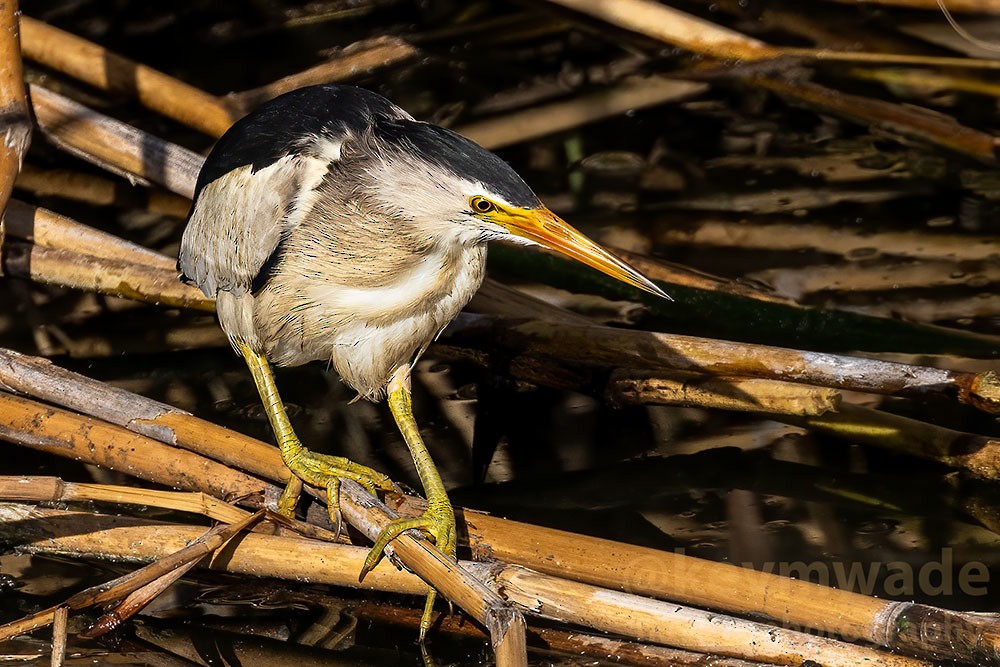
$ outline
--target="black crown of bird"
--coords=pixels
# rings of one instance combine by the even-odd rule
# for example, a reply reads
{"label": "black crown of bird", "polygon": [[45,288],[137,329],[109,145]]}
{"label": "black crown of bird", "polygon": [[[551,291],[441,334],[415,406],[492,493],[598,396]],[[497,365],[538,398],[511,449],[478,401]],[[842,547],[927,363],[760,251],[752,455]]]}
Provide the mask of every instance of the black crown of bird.
{"label": "black crown of bird", "polygon": [[[645,291],[668,298],[658,286],[553,214],[506,162],[479,145],[447,129],[418,120],[376,93],[354,87],[327,85],[300,89],[272,100],[234,124],[213,148],[200,173],[177,264],[186,278],[216,300],[220,324],[251,370],[286,465],[294,474],[279,502],[278,511],[293,515],[301,481],[328,490],[330,518],[340,527],[339,479],[354,479],[373,493],[395,488],[387,476],[342,457],[313,453],[298,440],[282,404],[270,365],[292,366],[315,360],[327,361],[359,395],[376,401],[385,397],[411,454],[429,504],[423,516],[394,521],[382,532],[368,556],[361,578],[377,564],[386,545],[406,529],[422,529],[448,557],[456,557],[455,517],[443,483],[420,436],[411,408],[410,369],[430,343],[467,303],[483,281],[487,243],[493,239],[548,247]],[[435,590],[430,589],[421,626],[422,639],[430,622]]]}

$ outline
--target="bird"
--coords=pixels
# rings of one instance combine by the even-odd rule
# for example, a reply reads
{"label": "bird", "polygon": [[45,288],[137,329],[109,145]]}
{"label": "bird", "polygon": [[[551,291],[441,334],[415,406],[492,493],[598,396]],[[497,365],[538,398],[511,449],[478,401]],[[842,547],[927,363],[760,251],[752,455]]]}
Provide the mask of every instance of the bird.
{"label": "bird", "polygon": [[[271,365],[294,366],[317,360],[327,362],[359,397],[374,401],[385,399],[410,453],[428,502],[422,516],[394,520],[378,535],[362,569],[361,578],[378,563],[387,544],[409,528],[423,531],[449,558],[456,558],[456,520],[444,484],[421,437],[412,409],[411,369],[430,344],[470,300],[483,281],[489,241],[548,247],[642,290],[669,299],[660,287],[552,213],[510,165],[492,152],[446,128],[417,119],[376,92],[352,86],[322,85],[300,88],[269,101],[236,122],[215,144],[200,171],[177,259],[182,278],[215,299],[219,325],[251,371],[290,477],[278,503],[278,512],[292,517],[303,482],[327,490],[330,518],[340,527],[340,478],[354,479],[373,494],[396,488],[388,476],[344,458],[310,451],[296,436],[277,389]],[[419,631],[423,641],[432,618],[435,590],[430,587]]]}

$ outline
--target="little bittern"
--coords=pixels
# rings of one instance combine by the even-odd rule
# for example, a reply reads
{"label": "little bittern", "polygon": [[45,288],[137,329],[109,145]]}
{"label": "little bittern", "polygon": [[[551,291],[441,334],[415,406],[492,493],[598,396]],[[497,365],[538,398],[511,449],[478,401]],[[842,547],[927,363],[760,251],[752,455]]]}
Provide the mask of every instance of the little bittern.
{"label": "little bittern", "polygon": [[[295,366],[313,360],[330,361],[345,383],[371,401],[385,397],[412,456],[429,504],[422,517],[394,521],[380,536],[369,555],[361,576],[375,566],[387,544],[406,529],[417,528],[429,534],[444,553],[456,556],[455,516],[441,479],[420,436],[411,410],[410,371],[418,357],[471,298],[483,280],[487,241],[504,240],[550,247],[641,289],[666,297],[656,285],[555,216],[504,161],[475,143],[439,126],[419,121],[377,94],[354,87],[328,85],[305,88],[279,97],[240,120],[216,143],[201,172],[177,263],[185,276],[216,301],[220,324],[252,372],[286,465],[294,474],[279,503],[279,511],[292,515],[302,481],[328,490],[330,515],[339,526],[339,478],[351,478],[373,491],[393,488],[388,477],[344,458],[313,453],[300,443],[283,408],[269,365]],[[428,626],[435,592],[430,589],[420,635]]]}

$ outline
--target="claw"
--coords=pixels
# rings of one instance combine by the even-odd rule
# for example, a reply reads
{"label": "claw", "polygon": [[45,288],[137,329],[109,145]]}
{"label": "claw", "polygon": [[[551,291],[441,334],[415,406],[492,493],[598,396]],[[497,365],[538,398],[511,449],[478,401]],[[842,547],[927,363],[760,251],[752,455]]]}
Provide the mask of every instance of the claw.
{"label": "claw", "polygon": [[340,491],[341,483],[339,477],[331,477],[328,481],[326,486],[327,496],[327,506],[328,514],[335,528],[335,534],[334,541],[338,541],[342,531],[343,523],[343,516],[340,507]]}
{"label": "claw", "polygon": [[376,566],[383,556],[385,548],[395,539],[405,531],[413,529],[421,530],[428,535],[441,551],[451,558],[455,557],[457,546],[456,542],[454,513],[449,503],[442,505],[430,505],[424,513],[418,517],[397,519],[392,521],[383,528],[369,553],[359,576],[359,582]]}

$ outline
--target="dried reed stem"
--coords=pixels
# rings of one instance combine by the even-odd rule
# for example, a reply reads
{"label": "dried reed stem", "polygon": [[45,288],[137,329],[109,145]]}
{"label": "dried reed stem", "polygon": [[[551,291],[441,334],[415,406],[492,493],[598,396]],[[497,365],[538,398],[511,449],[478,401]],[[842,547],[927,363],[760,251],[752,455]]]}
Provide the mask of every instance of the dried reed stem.
{"label": "dried reed stem", "polygon": [[[532,614],[672,646],[782,664],[799,664],[810,659],[837,667],[862,663],[882,667],[916,667],[930,664],[922,661],[886,654],[834,640],[816,638],[806,634],[662,602],[544,575],[521,567],[481,563],[461,563],[502,594]],[[45,527],[44,517],[56,525],[74,515],[87,522],[87,533],[32,540],[29,525],[16,525],[5,538],[30,542],[21,546],[32,553],[79,554],[145,561],[169,552],[199,530],[193,527],[173,525],[147,526],[136,520],[95,515],[85,516],[54,510],[33,510]],[[228,551],[226,561],[213,563],[212,567],[236,572],[341,585],[357,585],[343,577],[361,563],[366,553],[362,548],[253,534],[248,534]],[[378,584],[380,590],[420,593],[419,580],[388,567],[388,571]]]}
{"label": "dried reed stem", "polygon": [[126,261],[90,256],[71,251],[18,242],[10,242],[2,261],[5,273],[39,282],[105,294],[171,307],[183,307],[214,312],[214,300],[208,299],[200,290],[179,281],[177,271]]}
{"label": "dried reed stem", "polygon": [[[932,659],[950,659],[996,665],[1000,647],[997,619],[910,603],[886,601],[809,582],[672,553],[516,522],[467,510],[460,512],[476,560],[489,558],[520,565],[550,575],[612,589],[757,618],[768,618],[784,628],[808,628],[829,636],[866,641],[882,647]],[[398,509],[409,516],[422,511],[423,502],[406,496]]]}
{"label": "dried reed stem", "polygon": [[[9,0],[0,4],[0,123],[3,129],[3,138],[0,147],[0,212],[6,207],[25,154],[30,143],[32,126],[29,115],[22,70],[18,29],[18,4],[16,0]],[[0,225],[0,242],[4,239]]]}
{"label": "dried reed stem", "polygon": [[182,547],[146,566],[109,582],[92,587],[75,594],[59,605],[40,611],[13,622],[0,626],[0,642],[51,624],[59,608],[74,611],[119,600],[145,587],[156,580],[170,574],[180,567],[194,563],[219,548],[235,535],[262,518],[262,511],[231,524],[217,526],[203,533]]}
{"label": "dried reed stem", "polygon": [[4,215],[7,234],[11,237],[45,248],[70,251],[82,255],[143,265],[177,274],[176,261],[154,251],[111,234],[103,232],[46,209],[29,205],[17,200],[11,200]]}
{"label": "dried reed stem", "polygon": [[855,667],[860,664],[883,667],[930,667],[931,663],[923,660],[888,654],[844,642],[683,606],[673,602],[662,602],[542,574],[517,566],[506,566],[490,572],[492,585],[503,592],[505,597],[534,614],[648,642],[673,646],[693,651],[714,653],[751,660],[798,666],[811,661],[830,667]]}
{"label": "dried reed stem", "polygon": [[418,50],[400,38],[391,36],[382,36],[357,42],[343,49],[323,63],[257,88],[227,95],[225,99],[232,107],[248,112],[268,100],[301,87],[312,85],[337,82],[371,73],[377,69],[388,67],[413,58],[419,54]]}
{"label": "dried reed stem", "polygon": [[717,25],[668,6],[646,0],[617,0],[613,2],[603,2],[599,0],[548,0],[554,4],[595,17],[618,27],[704,55],[727,60],[747,60],[778,57],[781,51],[769,46],[761,41]]}
{"label": "dried reed stem", "polygon": [[182,410],[64,369],[43,358],[26,355],[0,347],[0,386],[91,416],[167,444],[204,455],[228,465],[237,467],[264,478],[284,483],[290,474],[280,459],[280,455],[275,447],[198,418]]}
{"label": "dried reed stem", "polygon": [[457,132],[490,149],[497,149],[557,132],[578,127],[596,121],[621,115],[629,110],[639,109],[689,98],[706,91],[707,87],[702,84],[659,77],[632,77],[608,89],[579,96],[575,98],[506,114],[493,118],[475,122],[456,128]]}
{"label": "dried reed stem", "polygon": [[[399,560],[448,599],[458,605],[489,630],[498,665],[526,665],[525,623],[522,616],[510,608],[503,599],[470,574],[467,570],[443,554],[421,535],[413,536],[409,531],[401,535],[385,549],[389,557],[398,556]],[[348,522],[373,541],[397,515],[352,480],[344,479],[341,488],[341,508]]]}
{"label": "dried reed stem", "polygon": [[190,201],[184,197],[154,189],[139,189],[114,179],[77,171],[40,169],[26,164],[22,169],[15,184],[16,188],[40,197],[52,196],[102,206],[120,205],[183,219],[190,208]]}
{"label": "dried reed stem", "polygon": [[962,401],[990,412],[1000,411],[1000,387],[992,373],[970,373],[855,357],[662,333],[548,321],[511,322],[503,327],[496,319],[483,316],[462,315],[441,339],[446,342],[486,338],[490,343],[520,354],[549,356],[560,360],[596,365],[654,370],[667,368],[719,376],[756,377],[887,395],[916,395],[934,393],[953,393]]}
{"label": "dried reed stem", "polygon": [[204,158],[184,148],[164,141],[131,126],[101,114],[65,97],[37,85],[32,85],[29,89],[32,106],[40,129],[51,141],[64,150],[134,182],[159,184],[171,191],[189,198],[193,196],[196,178]]}
{"label": "dried reed stem", "polygon": [[217,497],[253,498],[269,491],[274,499],[280,491],[260,480],[190,452],[176,448],[105,422],[0,392],[0,414],[4,415],[0,428],[0,438],[19,445],[63,457],[86,462],[143,479],[178,488],[203,491]]}
{"label": "dried reed stem", "polygon": [[220,522],[235,523],[248,517],[250,513],[202,492],[175,492],[111,485],[66,482],[57,477],[37,476],[26,477],[0,476],[0,499],[9,501],[52,502],[78,502],[85,501],[140,505],[196,513]]}
{"label": "dried reed stem", "polygon": [[656,404],[700,407],[751,412],[805,416],[816,416],[837,410],[841,402],[841,393],[832,389],[805,386],[776,380],[748,378],[708,376],[692,373],[648,372],[636,370],[616,369],[608,382],[605,395],[615,404]]}
{"label": "dried reed stem", "polygon": [[133,96],[144,106],[155,112],[215,137],[221,136],[238,117],[223,100],[152,68],[129,59],[82,38],[27,16],[21,16],[22,51],[26,58],[85,82],[97,88],[117,94]]}

